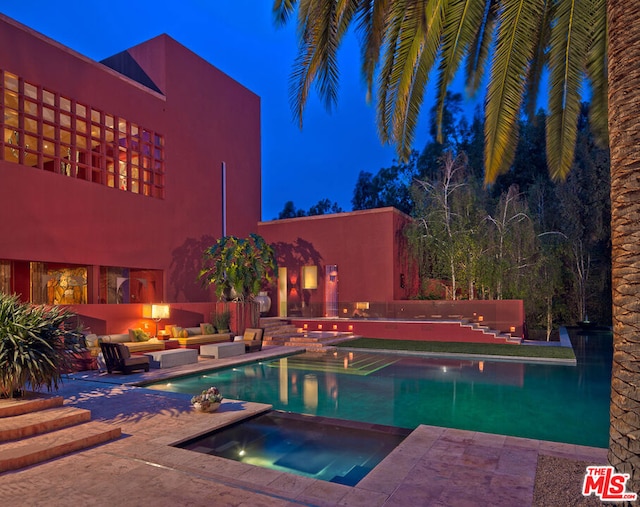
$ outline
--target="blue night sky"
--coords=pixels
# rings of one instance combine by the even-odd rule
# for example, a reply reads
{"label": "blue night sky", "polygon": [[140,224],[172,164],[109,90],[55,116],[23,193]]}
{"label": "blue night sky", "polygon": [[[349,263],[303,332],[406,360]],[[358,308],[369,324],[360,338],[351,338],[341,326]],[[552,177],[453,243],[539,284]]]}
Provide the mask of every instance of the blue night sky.
{"label": "blue night sky", "polygon": [[[395,156],[393,147],[382,145],[377,135],[374,106],[365,102],[365,89],[360,72],[359,49],[354,35],[344,42],[340,55],[340,90],[338,108],[329,114],[313,93],[306,109],[302,132],[293,120],[289,102],[289,77],[297,50],[295,24],[291,23],[283,28],[276,28],[272,20],[271,0],[185,0],[181,2],[137,2],[118,0],[97,3],[84,0],[68,0],[57,5],[52,1],[35,0],[28,2],[4,3],[0,9],[2,13],[84,55],[98,61],[163,33],[167,34],[261,97],[262,129],[262,220],[275,219],[286,201],[292,200],[298,208],[306,210],[323,198],[335,201],[346,211],[351,210],[351,197],[360,170],[374,173],[392,164]],[[428,139],[427,114],[432,102],[426,100],[415,146],[421,150]]]}

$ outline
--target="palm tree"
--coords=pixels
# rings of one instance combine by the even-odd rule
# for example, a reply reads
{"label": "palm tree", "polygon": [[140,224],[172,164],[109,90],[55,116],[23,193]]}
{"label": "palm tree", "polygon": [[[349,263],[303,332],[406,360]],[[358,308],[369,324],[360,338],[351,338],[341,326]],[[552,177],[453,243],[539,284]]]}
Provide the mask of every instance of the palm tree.
{"label": "palm tree", "polygon": [[377,77],[377,124],[382,141],[394,143],[401,159],[409,155],[426,84],[432,70],[437,68],[437,105],[440,119],[447,90],[463,65],[469,94],[482,87],[485,70],[490,69],[485,108],[485,181],[488,185],[511,166],[518,137],[518,118],[523,111],[533,113],[544,68],[549,70],[549,113],[546,127],[548,164],[551,177],[561,179],[568,174],[573,158],[584,79],[590,84],[592,127],[604,144],[610,140],[611,160],[612,259],[614,346],[609,461],[620,472],[632,475],[627,487],[640,493],[640,364],[636,359],[640,354],[640,186],[640,2],[634,0],[338,0],[274,0],[273,9],[276,22],[285,24],[297,8],[299,51],[292,75],[293,113],[302,126],[303,109],[314,81],[327,107],[336,104],[338,80],[337,53],[344,35],[354,26],[361,37],[362,69],[370,98]]}

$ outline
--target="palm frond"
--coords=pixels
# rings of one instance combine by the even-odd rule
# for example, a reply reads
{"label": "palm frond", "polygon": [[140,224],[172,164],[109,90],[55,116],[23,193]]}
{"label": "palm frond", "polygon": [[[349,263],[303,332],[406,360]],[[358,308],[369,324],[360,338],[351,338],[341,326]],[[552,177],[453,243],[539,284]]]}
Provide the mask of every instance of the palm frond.
{"label": "palm frond", "polygon": [[586,66],[587,74],[591,84],[592,94],[590,113],[590,124],[596,140],[601,147],[608,146],[608,87],[607,64],[607,27],[606,0],[591,0],[591,46],[587,55],[587,62]]}
{"label": "palm frond", "polygon": [[319,94],[327,109],[331,109],[337,101],[338,78],[337,51],[341,41],[342,35],[338,33],[335,6],[334,2],[327,2],[320,0],[301,0],[299,7],[299,24],[300,48],[294,64],[290,87],[290,99],[295,118],[301,127],[303,111],[308,97],[311,84],[315,81]]}
{"label": "palm frond", "polygon": [[581,103],[580,85],[583,78],[590,41],[589,35],[591,19],[583,5],[591,0],[566,0],[558,4],[557,13],[552,29],[549,61],[550,65],[550,79],[549,112],[546,131],[547,159],[551,177],[556,180],[564,179],[570,170],[573,162],[577,132],[577,124]]}
{"label": "palm frond", "polygon": [[540,86],[543,73],[548,63],[548,57],[547,53],[551,34],[551,21],[554,17],[555,5],[552,0],[546,0],[541,21],[538,27],[538,33],[535,38],[537,44],[534,50],[534,55],[532,59],[527,80],[527,87],[525,93],[525,112],[530,121],[535,121],[536,107],[540,90]]}
{"label": "palm frond", "polygon": [[482,20],[478,27],[477,32],[469,49],[465,67],[465,86],[467,96],[473,96],[477,92],[481,84],[488,59],[493,38],[496,21],[498,7],[497,0],[486,0]]}
{"label": "palm frond", "polygon": [[436,109],[437,141],[442,143],[442,119],[447,88],[449,87],[468,48],[473,42],[485,17],[486,0],[450,0],[446,7],[440,52],[440,60]]}
{"label": "palm frond", "polygon": [[406,160],[411,151],[411,146],[429,73],[436,60],[442,28],[443,13],[446,0],[429,0],[425,2],[411,0],[394,4],[390,12],[390,18],[394,20],[391,30],[385,34],[385,64],[383,70],[378,104],[380,124],[379,129],[387,139],[395,143],[400,160]]}
{"label": "palm frond", "polygon": [[[386,49],[383,54],[383,62],[378,77],[377,112],[377,123],[379,135],[383,142],[390,142],[392,135],[393,99],[396,92],[392,78],[392,72],[395,64],[396,46],[400,36],[404,17],[404,13],[402,10],[406,4],[407,0],[398,0],[393,3],[393,16],[389,13],[385,22],[385,27],[382,44],[384,44]],[[402,15],[397,14],[402,11]]]}
{"label": "palm frond", "polygon": [[298,0],[275,0],[272,9],[272,13],[274,17],[274,20],[277,26],[282,26],[286,24],[294,10]]}
{"label": "palm frond", "polygon": [[360,0],[357,16],[358,21],[357,26],[362,39],[361,49],[362,59],[362,71],[367,87],[367,101],[369,102],[371,98],[375,71],[379,60],[385,29],[390,0]]}
{"label": "palm frond", "polygon": [[499,23],[496,46],[491,69],[492,73],[486,100],[485,145],[485,183],[493,182],[498,175],[508,170],[514,156],[518,138],[518,121],[529,63],[536,44],[534,38],[545,0],[504,0],[499,16]]}
{"label": "palm frond", "polygon": [[[429,74],[435,63],[437,56],[442,33],[444,9],[447,0],[430,0],[425,3],[416,2],[414,6],[415,11],[407,16],[407,39],[413,39],[410,46],[416,49],[415,54],[412,50],[407,53],[408,57],[403,66],[398,66],[395,77],[398,81],[398,91],[394,108],[393,129],[393,134],[397,152],[401,160],[407,160],[410,152]],[[416,17],[415,22],[409,21],[409,17]],[[415,34],[412,38],[411,31],[415,29]]]}

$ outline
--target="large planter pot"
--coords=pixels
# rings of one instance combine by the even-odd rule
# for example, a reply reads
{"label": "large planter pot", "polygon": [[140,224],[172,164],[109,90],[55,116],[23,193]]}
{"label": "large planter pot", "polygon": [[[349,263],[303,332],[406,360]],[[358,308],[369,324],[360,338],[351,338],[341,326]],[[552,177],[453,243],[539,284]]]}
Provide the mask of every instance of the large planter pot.
{"label": "large planter pot", "polygon": [[259,310],[261,315],[267,315],[271,307],[271,299],[267,292],[261,292],[253,299],[259,304]]}

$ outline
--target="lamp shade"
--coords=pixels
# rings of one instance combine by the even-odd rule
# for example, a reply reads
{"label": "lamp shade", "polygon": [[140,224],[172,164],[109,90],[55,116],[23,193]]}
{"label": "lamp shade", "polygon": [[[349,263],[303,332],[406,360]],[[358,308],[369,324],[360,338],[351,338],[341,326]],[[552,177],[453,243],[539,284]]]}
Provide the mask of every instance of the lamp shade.
{"label": "lamp shade", "polygon": [[143,317],[157,320],[169,318],[170,316],[170,309],[169,305],[161,304],[152,304],[148,305],[143,305]]}

